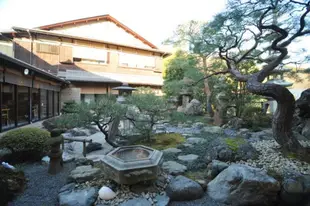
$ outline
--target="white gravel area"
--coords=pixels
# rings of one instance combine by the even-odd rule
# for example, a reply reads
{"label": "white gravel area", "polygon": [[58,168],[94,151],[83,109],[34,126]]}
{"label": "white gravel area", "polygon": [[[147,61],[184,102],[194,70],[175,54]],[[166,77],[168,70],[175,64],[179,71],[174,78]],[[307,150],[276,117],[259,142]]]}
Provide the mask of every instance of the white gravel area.
{"label": "white gravel area", "polygon": [[[280,147],[278,143],[274,140],[263,140],[261,141],[253,142],[251,143],[254,148],[261,153],[260,154],[258,158],[259,159],[254,160],[240,161],[237,163],[245,164],[250,166],[262,168],[265,170],[271,169],[276,171],[280,173],[281,174],[284,172],[288,171],[292,171],[299,172],[303,174],[310,174],[310,166],[307,162],[303,162],[293,158],[284,157],[279,150]],[[310,147],[310,142],[308,141],[301,141],[301,144],[304,146]]]}

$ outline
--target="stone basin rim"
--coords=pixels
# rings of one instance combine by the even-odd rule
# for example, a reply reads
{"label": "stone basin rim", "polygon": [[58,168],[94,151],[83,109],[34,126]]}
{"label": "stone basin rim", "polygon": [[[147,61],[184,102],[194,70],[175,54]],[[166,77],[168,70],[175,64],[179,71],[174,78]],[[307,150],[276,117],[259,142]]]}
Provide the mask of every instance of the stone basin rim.
{"label": "stone basin rim", "polygon": [[[141,145],[133,145],[129,146],[124,146],[116,148],[107,154],[102,160],[103,163],[119,171],[125,171],[139,169],[145,169],[158,166],[158,165],[162,159],[163,154],[161,151]],[[127,161],[125,161],[112,155],[114,153],[120,149],[125,149],[128,148],[143,148],[147,150],[151,150],[151,151],[150,155],[146,158]]]}

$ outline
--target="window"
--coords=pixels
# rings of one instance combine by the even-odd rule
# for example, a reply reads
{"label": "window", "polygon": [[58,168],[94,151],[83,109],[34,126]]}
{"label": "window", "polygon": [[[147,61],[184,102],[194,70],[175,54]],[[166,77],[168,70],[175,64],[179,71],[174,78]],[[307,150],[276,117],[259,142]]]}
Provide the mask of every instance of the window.
{"label": "window", "polygon": [[47,44],[40,43],[36,43],[36,51],[40,53],[58,54],[59,54],[59,46],[55,45]]}
{"label": "window", "polygon": [[15,86],[11,84],[5,83],[3,83],[2,92],[2,129],[6,129],[10,128],[15,127],[15,105],[16,101],[15,96]]}
{"label": "window", "polygon": [[32,121],[38,121],[39,119],[39,110],[40,100],[40,96],[39,89],[33,88],[32,91]]}
{"label": "window", "polygon": [[74,61],[85,63],[98,64],[106,64],[107,62],[108,52],[105,50],[93,48],[83,47],[74,47],[73,50],[73,57]]}
{"label": "window", "polygon": [[133,54],[124,53],[120,53],[119,56],[119,65],[124,66],[132,67],[137,68],[155,68],[155,58],[152,56],[148,56]]}

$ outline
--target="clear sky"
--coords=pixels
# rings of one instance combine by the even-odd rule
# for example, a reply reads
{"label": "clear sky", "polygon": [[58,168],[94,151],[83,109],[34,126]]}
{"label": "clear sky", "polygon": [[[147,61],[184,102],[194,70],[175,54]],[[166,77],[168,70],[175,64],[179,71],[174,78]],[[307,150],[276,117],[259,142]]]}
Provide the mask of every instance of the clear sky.
{"label": "clear sky", "polygon": [[107,14],[111,15],[130,28],[135,31],[148,40],[156,45],[160,46],[161,42],[172,35],[174,30],[177,26],[190,20],[197,20],[208,21],[214,15],[225,7],[226,0],[138,0],[0,0],[0,31],[8,30],[13,26],[17,26],[30,28],[58,22],[93,16]]}

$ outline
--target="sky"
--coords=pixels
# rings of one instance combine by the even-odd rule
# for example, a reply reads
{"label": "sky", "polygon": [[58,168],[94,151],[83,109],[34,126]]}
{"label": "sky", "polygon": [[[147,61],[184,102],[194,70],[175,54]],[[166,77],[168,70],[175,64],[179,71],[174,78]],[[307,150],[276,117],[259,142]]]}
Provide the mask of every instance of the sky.
{"label": "sky", "polygon": [[89,0],[4,0],[0,0],[0,32],[8,30],[13,26],[17,26],[31,28],[53,23],[98,15],[109,14],[154,44],[160,46],[163,41],[172,35],[176,27],[180,24],[185,23],[190,20],[208,21],[217,13],[224,9],[226,0],[178,0]]}

